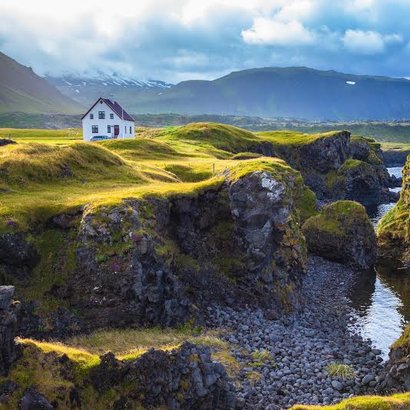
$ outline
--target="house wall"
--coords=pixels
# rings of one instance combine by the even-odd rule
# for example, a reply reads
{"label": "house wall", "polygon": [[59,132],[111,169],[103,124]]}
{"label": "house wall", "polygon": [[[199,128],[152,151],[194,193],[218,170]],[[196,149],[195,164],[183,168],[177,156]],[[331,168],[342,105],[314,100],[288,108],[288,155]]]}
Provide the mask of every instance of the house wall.
{"label": "house wall", "polygon": [[[118,138],[133,138],[135,129],[134,122],[120,119],[111,109],[107,104],[98,102],[82,121],[83,131],[83,139],[88,142],[94,136],[100,135],[101,136],[114,137],[114,126],[119,125],[119,133]],[[99,111],[105,111],[105,119],[99,119],[98,116]],[[94,125],[98,126],[98,133],[92,133],[92,127]],[[108,132],[108,125],[111,125],[111,132]],[[114,119],[110,119],[110,114],[114,115]],[[91,120],[91,113],[95,117]],[[131,132],[129,131],[131,126]]]}

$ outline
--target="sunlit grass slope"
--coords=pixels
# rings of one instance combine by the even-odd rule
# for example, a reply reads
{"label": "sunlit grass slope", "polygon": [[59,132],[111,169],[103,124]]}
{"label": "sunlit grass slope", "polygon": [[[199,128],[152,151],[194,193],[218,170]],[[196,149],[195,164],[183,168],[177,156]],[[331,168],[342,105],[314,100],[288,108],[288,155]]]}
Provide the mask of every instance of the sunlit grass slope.
{"label": "sunlit grass slope", "polygon": [[386,397],[380,396],[360,396],[351,398],[343,401],[335,405],[323,406],[296,405],[290,410],[401,410],[410,409],[410,393],[404,393]]}
{"label": "sunlit grass slope", "polygon": [[[272,165],[273,158],[263,160],[254,154],[239,154],[254,150],[258,144],[270,142],[277,144],[300,144],[333,134],[315,135],[287,132],[279,132],[255,134],[235,127],[213,123],[193,123],[186,126],[139,130],[135,139],[104,141],[100,143],[82,143],[80,130],[26,130],[0,129],[0,137],[15,139],[17,144],[0,147],[0,230],[19,229],[28,229],[36,224],[45,222],[53,215],[87,205],[113,204],[125,198],[153,195],[170,195],[183,192],[195,194],[206,188],[221,184],[229,171],[240,173],[253,169],[264,168],[267,160]],[[283,161],[274,160],[277,167],[287,167]]]}

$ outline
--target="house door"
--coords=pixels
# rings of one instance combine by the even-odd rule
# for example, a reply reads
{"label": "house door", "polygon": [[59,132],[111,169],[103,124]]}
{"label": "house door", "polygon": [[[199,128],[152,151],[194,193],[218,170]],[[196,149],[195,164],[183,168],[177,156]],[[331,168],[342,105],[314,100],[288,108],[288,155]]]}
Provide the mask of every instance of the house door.
{"label": "house door", "polygon": [[114,125],[114,136],[117,137],[118,137],[119,133],[119,125]]}

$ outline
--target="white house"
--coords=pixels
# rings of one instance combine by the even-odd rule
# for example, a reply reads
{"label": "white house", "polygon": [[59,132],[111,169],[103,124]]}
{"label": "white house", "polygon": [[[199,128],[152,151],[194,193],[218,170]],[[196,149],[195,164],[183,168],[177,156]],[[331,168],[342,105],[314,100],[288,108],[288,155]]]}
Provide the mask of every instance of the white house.
{"label": "white house", "polygon": [[106,98],[99,98],[86,113],[82,118],[83,138],[85,141],[89,141],[94,137],[130,138],[134,138],[134,130],[135,126],[133,118],[116,102]]}

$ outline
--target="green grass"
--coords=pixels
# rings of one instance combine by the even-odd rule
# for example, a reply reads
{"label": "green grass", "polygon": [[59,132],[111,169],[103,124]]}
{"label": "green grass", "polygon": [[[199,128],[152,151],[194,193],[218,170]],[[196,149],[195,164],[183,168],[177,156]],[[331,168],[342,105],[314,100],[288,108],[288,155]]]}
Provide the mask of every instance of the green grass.
{"label": "green grass", "polygon": [[52,352],[59,356],[65,355],[71,360],[77,364],[82,369],[89,369],[98,365],[100,362],[99,356],[81,348],[76,347],[72,347],[66,344],[55,342],[53,343],[40,341],[32,339],[18,339],[18,342],[23,345],[33,346],[39,349],[44,353],[48,353]]}
{"label": "green grass", "polygon": [[400,337],[392,344],[391,349],[395,350],[396,349],[401,349],[405,352],[407,352],[406,354],[410,353],[410,325],[407,325],[403,331]]}
{"label": "green grass", "polygon": [[390,396],[360,396],[351,398],[334,405],[322,406],[296,405],[291,408],[291,410],[401,410],[410,409],[410,393],[403,393],[401,394],[397,394]]}
{"label": "green grass", "polygon": [[259,157],[245,160],[241,156],[235,158],[235,154],[270,140],[288,142],[288,139],[310,141],[320,137],[288,132],[275,134],[265,138],[239,128],[213,123],[196,123],[181,127],[172,127],[161,129],[146,129],[139,133],[136,139],[126,140],[104,141],[100,143],[79,143],[80,131],[75,129],[63,130],[34,130],[0,129],[0,136],[15,139],[19,144],[0,147],[0,232],[12,229],[28,230],[40,224],[44,224],[54,215],[80,208],[85,205],[92,207],[117,203],[126,198],[135,197],[187,194],[196,194],[210,188],[220,186],[227,174],[233,180],[255,170],[269,171],[280,177],[284,172],[299,175],[279,159]]}
{"label": "green grass", "polygon": [[[101,410],[112,408],[114,402],[121,397],[129,397],[132,409],[142,409],[142,396],[138,395],[138,387],[132,379],[123,379],[114,382],[112,387],[101,390],[96,389],[90,379],[90,375],[101,362],[99,355],[113,350],[117,359],[125,361],[137,359],[151,348],[159,349],[165,351],[178,349],[185,340],[195,344],[210,346],[213,360],[217,360],[225,365],[230,375],[237,375],[241,369],[241,365],[230,353],[228,343],[220,339],[216,331],[202,333],[188,324],[180,329],[150,329],[106,330],[84,336],[79,336],[65,341],[65,343],[30,339],[17,339],[22,347],[22,354],[11,366],[9,373],[6,377],[0,377],[0,383],[11,380],[17,383],[17,390],[10,395],[6,403],[0,403],[0,409],[10,409],[19,408],[19,401],[27,388],[32,387],[45,396],[59,408],[72,408],[70,392],[75,388],[80,397],[83,408]],[[199,360],[194,354],[189,360]],[[183,379],[179,387],[183,389]]]}
{"label": "green grass", "polygon": [[306,144],[311,143],[320,138],[331,137],[341,131],[334,131],[322,133],[310,134],[298,132],[290,131],[265,131],[256,133],[260,138],[273,144],[277,146],[285,145],[298,146]]}
{"label": "green grass", "polygon": [[56,130],[44,129],[24,129],[4,128],[0,128],[0,138],[6,138],[11,139],[19,143],[29,143],[33,142],[42,143],[64,145],[82,141],[82,130],[77,128]]}
{"label": "green grass", "polygon": [[346,364],[333,362],[329,364],[326,368],[327,373],[332,377],[339,377],[345,379],[349,379],[354,378],[355,374],[355,373],[352,367]]}

